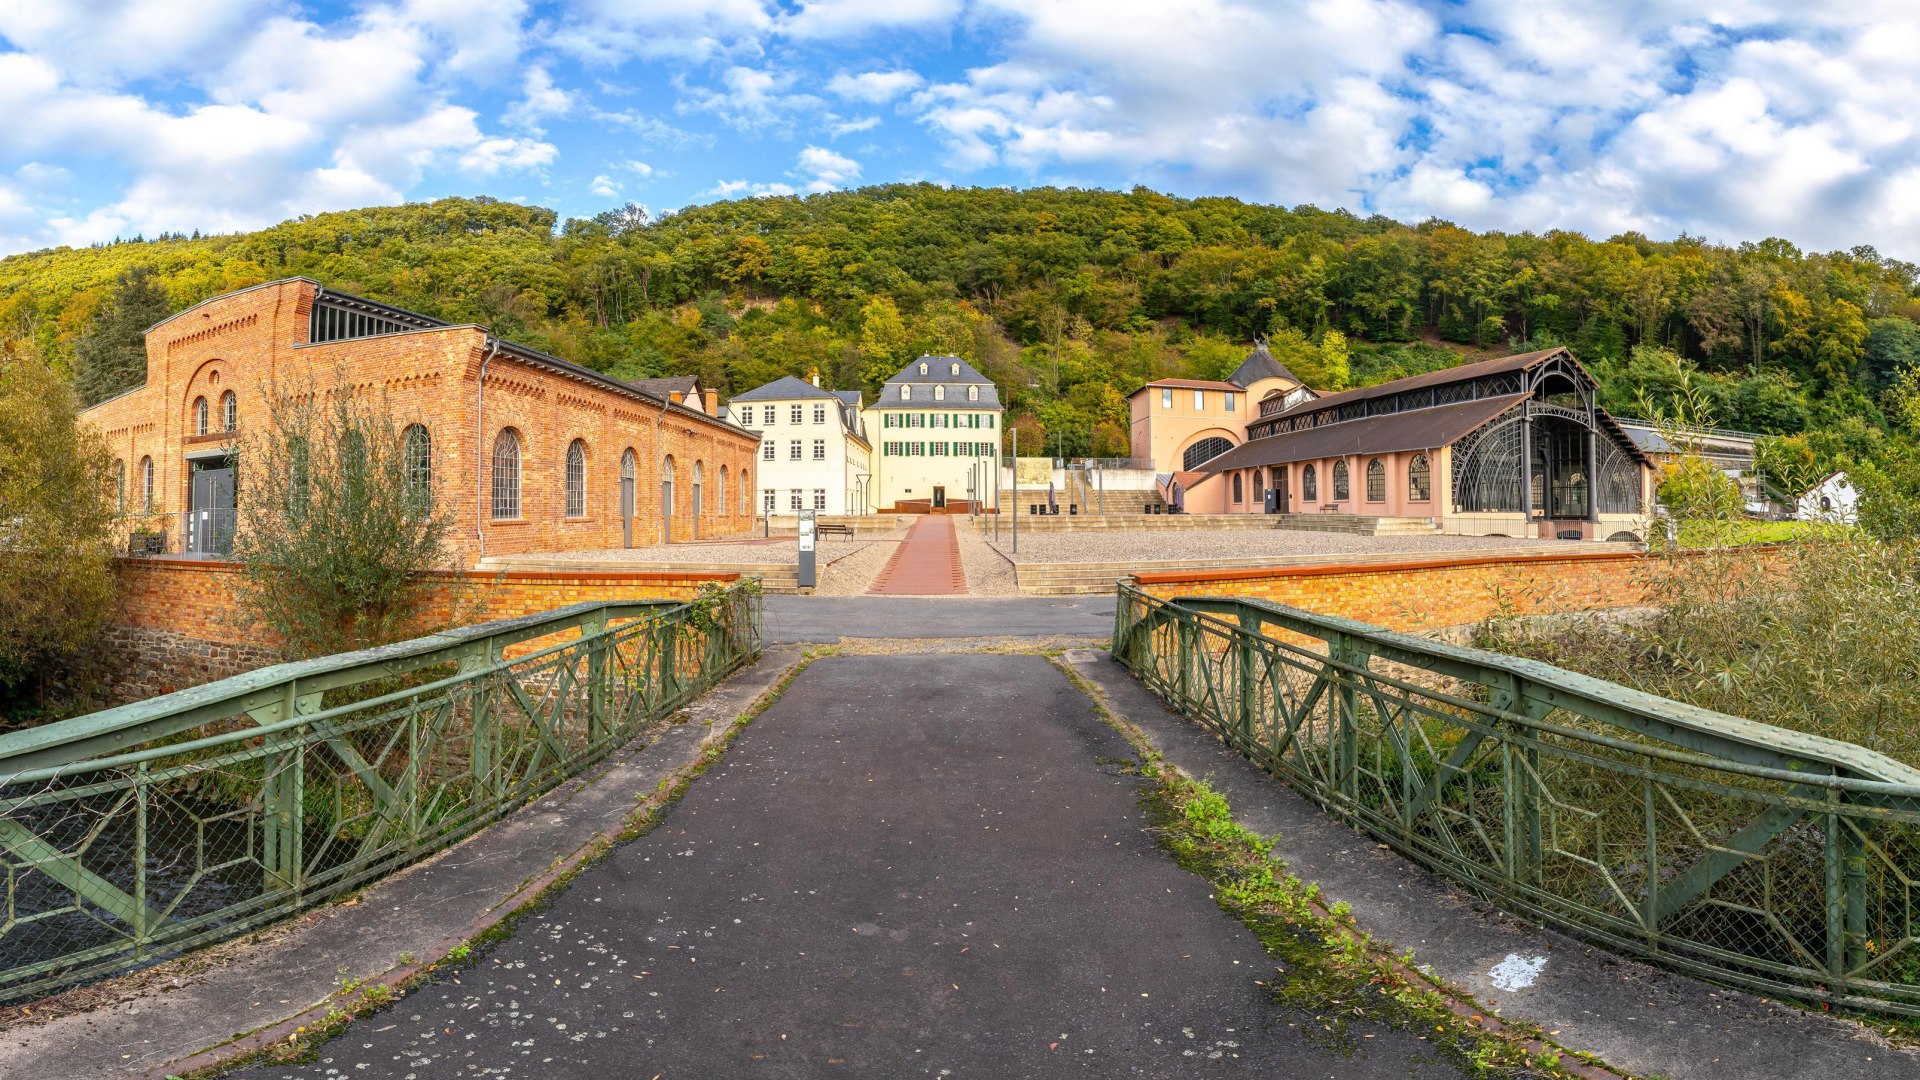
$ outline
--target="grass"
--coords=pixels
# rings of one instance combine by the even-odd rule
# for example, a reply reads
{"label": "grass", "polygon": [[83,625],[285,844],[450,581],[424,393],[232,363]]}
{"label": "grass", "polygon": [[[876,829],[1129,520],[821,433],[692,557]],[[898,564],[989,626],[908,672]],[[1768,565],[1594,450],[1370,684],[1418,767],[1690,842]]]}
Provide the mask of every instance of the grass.
{"label": "grass", "polygon": [[1826,539],[1849,534],[1853,531],[1847,527],[1807,521],[1781,521],[1777,522],[1738,520],[1723,522],[1691,521],[1681,523],[1678,547],[1689,549],[1777,544]]}

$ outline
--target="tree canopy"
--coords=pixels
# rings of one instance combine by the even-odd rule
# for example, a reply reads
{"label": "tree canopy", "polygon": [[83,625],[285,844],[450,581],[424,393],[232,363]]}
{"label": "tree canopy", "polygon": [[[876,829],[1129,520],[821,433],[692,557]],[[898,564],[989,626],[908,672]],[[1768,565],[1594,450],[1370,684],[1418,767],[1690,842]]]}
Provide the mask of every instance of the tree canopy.
{"label": "tree canopy", "polygon": [[901,183],[823,194],[714,203],[655,218],[633,205],[562,223],[552,211],[479,197],[321,214],[246,234],[153,240],[36,252],[0,260],[0,338],[23,338],[94,392],[92,345],[126,323],[128,281],[151,282],[174,310],[223,291],[295,274],[447,319],[488,323],[498,333],[623,378],[686,373],[733,392],[815,368],[838,385],[871,387],[921,350],[961,354],[1001,385],[1015,416],[1033,421],[1065,452],[1125,453],[1125,393],[1150,377],[1218,377],[1237,363],[1253,335],[1270,336],[1276,355],[1320,390],[1362,385],[1510,351],[1565,343],[1596,371],[1610,405],[1624,410],[1684,378],[1706,389],[1720,424],[1786,436],[1851,420],[1883,428],[1882,394],[1920,360],[1916,267],[1865,248],[1816,254],[1774,238],[1724,247],[1686,236],[1659,242],[1632,232],[1598,241],[1572,232],[1474,232],[1437,219],[1410,225],[1379,216],[1134,191],[956,188]]}

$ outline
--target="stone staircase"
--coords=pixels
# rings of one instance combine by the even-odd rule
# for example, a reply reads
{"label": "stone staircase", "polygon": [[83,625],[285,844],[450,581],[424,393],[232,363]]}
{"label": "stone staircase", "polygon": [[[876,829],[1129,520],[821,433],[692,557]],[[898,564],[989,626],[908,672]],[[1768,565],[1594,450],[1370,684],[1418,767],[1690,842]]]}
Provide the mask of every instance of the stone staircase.
{"label": "stone staircase", "polygon": [[1276,528],[1303,531],[1337,533],[1368,536],[1399,535],[1433,535],[1440,531],[1439,524],[1427,518],[1391,517],[1338,513],[1290,513],[1274,515],[1266,519]]}

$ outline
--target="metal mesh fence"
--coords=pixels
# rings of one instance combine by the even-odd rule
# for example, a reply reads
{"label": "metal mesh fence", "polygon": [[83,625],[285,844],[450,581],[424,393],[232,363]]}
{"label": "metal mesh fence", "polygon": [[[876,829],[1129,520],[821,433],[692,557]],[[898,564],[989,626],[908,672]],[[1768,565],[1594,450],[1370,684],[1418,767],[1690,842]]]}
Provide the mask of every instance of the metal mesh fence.
{"label": "metal mesh fence", "polygon": [[685,603],[581,604],[542,615],[485,624],[368,651],[273,667],[133,705],[0,738],[0,1001],[22,998],[140,964],[231,935],[344,892],[444,847],[542,793],[659,721],[759,651],[758,592],[737,586],[720,596]]}
{"label": "metal mesh fence", "polygon": [[1163,600],[1121,585],[1112,653],[1155,691],[1301,793],[1416,860],[1519,913],[1658,963],[1755,990],[1885,1012],[1920,1015],[1920,772],[1864,748],[1698,709],[1538,663],[1457,647],[1259,601],[1203,598]]}

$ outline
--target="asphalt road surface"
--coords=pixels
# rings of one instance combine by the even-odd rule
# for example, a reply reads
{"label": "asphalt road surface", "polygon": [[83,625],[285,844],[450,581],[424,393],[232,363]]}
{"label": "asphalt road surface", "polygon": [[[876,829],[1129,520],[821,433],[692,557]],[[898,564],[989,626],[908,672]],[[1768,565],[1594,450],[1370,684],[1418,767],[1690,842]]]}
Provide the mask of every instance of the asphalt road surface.
{"label": "asphalt road surface", "polygon": [[1217,909],[1206,881],[1182,871],[1146,833],[1140,781],[1118,764],[1130,748],[1095,717],[1090,701],[1042,659],[1025,655],[832,656],[814,663],[647,835],[618,848],[495,947],[320,1046],[318,1061],[297,1067],[254,1067],[239,1076],[446,1078],[943,1077],[1448,1077],[1461,1075],[1409,1032],[1361,1024],[1348,1052],[1307,1036],[1311,1019],[1278,1006],[1257,982],[1276,975],[1256,937]]}

